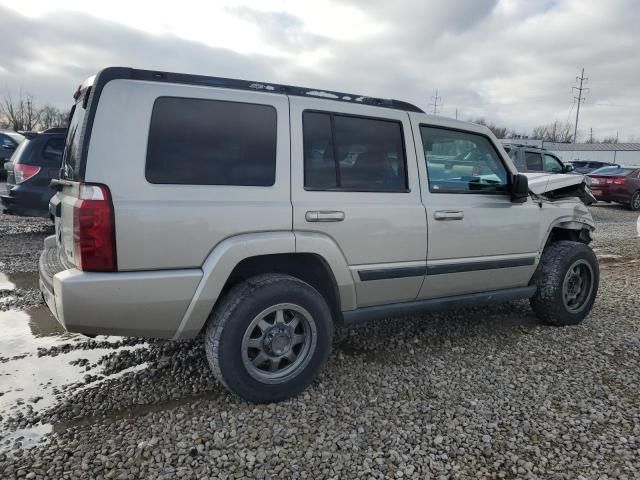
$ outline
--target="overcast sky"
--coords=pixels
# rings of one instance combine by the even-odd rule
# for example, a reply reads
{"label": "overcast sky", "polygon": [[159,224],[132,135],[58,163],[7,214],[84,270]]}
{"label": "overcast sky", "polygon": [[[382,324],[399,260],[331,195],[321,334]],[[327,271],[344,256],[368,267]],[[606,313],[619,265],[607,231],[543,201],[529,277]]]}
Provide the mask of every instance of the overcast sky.
{"label": "overcast sky", "polygon": [[442,98],[441,115],[465,119],[481,117],[525,133],[538,124],[576,119],[571,87],[583,66],[589,78],[587,100],[581,107],[580,128],[584,140],[591,126],[596,137],[619,134],[621,139],[640,139],[640,3],[636,0],[427,0],[213,1],[160,2],[61,0],[48,3],[25,0],[0,0],[0,90],[24,90],[34,95],[39,102],[68,107],[77,84],[105,66],[127,66],[292,84],[407,100],[428,111],[436,88]]}

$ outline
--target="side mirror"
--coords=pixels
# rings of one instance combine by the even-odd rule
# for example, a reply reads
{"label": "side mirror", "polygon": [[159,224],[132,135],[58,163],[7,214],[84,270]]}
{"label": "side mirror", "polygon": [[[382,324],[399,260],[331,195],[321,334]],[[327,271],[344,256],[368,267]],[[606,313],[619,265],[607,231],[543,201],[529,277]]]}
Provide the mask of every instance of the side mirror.
{"label": "side mirror", "polygon": [[513,177],[511,187],[511,201],[514,203],[525,203],[529,195],[528,180],[527,176],[523,174],[515,174]]}
{"label": "side mirror", "polygon": [[575,167],[571,164],[567,164],[563,166],[563,172],[565,173],[569,173],[574,171],[575,169]]}

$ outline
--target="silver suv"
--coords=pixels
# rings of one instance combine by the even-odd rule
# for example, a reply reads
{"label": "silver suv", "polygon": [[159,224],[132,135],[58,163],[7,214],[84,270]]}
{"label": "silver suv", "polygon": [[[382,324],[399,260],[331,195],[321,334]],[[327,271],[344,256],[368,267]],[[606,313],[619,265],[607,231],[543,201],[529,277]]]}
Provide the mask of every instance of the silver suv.
{"label": "silver suv", "polygon": [[549,325],[578,324],[591,310],[598,287],[598,262],[588,245],[594,222],[578,195],[584,186],[579,176],[555,192],[546,192],[542,181],[535,190],[517,170],[495,137],[482,126],[426,115],[418,107],[402,102],[280,85],[124,68],[107,68],[78,87],[66,142],[61,179],[51,182],[57,191],[49,206],[56,223],[55,235],[47,238],[40,263],[40,286],[48,307],[64,327],[71,332],[185,339],[204,333],[208,361],[216,377],[232,391],[252,402],[278,401],[299,393],[318,375],[330,352],[335,325],[429,310],[528,299],[537,315]]}

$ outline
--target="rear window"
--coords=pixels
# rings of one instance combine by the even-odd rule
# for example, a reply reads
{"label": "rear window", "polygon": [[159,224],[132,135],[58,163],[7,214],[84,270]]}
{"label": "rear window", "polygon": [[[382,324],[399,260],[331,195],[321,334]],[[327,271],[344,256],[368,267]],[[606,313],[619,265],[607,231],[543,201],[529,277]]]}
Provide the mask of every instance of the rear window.
{"label": "rear window", "polygon": [[145,173],[149,182],[159,184],[224,185],[249,186],[272,186],[275,182],[276,160],[276,138],[277,114],[274,106],[213,100],[166,97],[160,97],[155,101],[150,124]]}
{"label": "rear window", "polygon": [[603,167],[598,169],[591,172],[590,175],[606,175],[627,176],[636,169],[630,168],[608,167]]}

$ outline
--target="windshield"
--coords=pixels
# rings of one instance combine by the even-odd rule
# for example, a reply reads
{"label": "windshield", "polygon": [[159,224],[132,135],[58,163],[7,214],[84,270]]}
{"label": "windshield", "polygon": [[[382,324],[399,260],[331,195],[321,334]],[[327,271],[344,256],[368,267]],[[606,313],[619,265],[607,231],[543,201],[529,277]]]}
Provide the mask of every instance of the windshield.
{"label": "windshield", "polygon": [[86,111],[82,106],[82,98],[85,96],[80,94],[78,103],[72,107],[71,118],[68,128],[62,165],[63,165],[62,177],[71,180],[76,180],[80,178],[80,163],[81,147],[80,143],[82,130]]}
{"label": "windshield", "polygon": [[609,167],[604,167],[593,171],[590,175],[607,175],[626,176],[630,174],[635,169],[631,168]]}

